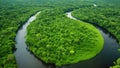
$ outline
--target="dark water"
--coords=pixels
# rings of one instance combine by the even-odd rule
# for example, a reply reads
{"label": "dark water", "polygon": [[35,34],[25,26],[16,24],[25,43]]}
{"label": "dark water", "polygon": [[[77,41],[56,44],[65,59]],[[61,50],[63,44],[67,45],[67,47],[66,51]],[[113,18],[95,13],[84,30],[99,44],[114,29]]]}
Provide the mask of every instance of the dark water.
{"label": "dark water", "polygon": [[[17,63],[19,68],[109,68],[110,65],[113,65],[113,61],[117,59],[119,56],[120,58],[120,53],[116,50],[120,47],[119,46],[114,38],[112,37],[107,33],[102,31],[102,29],[98,28],[101,33],[103,36],[105,41],[103,50],[95,57],[89,60],[81,62],[76,64],[68,65],[60,67],[56,67],[52,65],[47,65],[43,63],[43,62],[39,60],[26,49],[27,47],[26,42],[25,44],[25,40],[24,36],[25,37],[27,32],[26,31],[27,26],[31,23],[29,22],[31,22],[36,19],[36,16],[41,12],[39,12],[37,13],[33,16],[29,18],[29,20],[25,23],[27,24],[24,24],[22,28],[18,30],[18,31],[15,41],[16,39],[16,47],[17,49],[15,53],[14,52],[16,59]],[[72,19],[77,20],[77,19],[71,16],[71,12],[67,13],[67,16]]]}
{"label": "dark water", "polygon": [[[89,60],[78,63],[73,65],[64,66],[61,68],[109,68],[109,66],[113,65],[113,61],[115,61],[119,56],[120,58],[120,52],[118,52],[118,50],[120,47],[114,38],[112,36],[111,37],[109,33],[103,31],[101,28],[97,27],[103,36],[104,38],[104,47],[102,51],[95,57]],[[67,17],[68,17],[72,19],[77,20],[76,18],[72,17],[71,12],[69,12],[67,13]]]}
{"label": "dark water", "polygon": [[37,59],[26,49],[27,47],[26,43],[25,42],[25,38],[23,37],[25,37],[27,32],[26,31],[27,26],[31,23],[30,22],[34,21],[36,18],[36,16],[41,12],[36,13],[34,16],[33,16],[30,18],[29,19],[23,26],[22,28],[18,30],[17,35],[15,39],[16,43],[16,47],[17,49],[14,54],[15,54],[16,59],[18,66],[18,68],[42,68],[40,67],[44,68],[44,65]]}

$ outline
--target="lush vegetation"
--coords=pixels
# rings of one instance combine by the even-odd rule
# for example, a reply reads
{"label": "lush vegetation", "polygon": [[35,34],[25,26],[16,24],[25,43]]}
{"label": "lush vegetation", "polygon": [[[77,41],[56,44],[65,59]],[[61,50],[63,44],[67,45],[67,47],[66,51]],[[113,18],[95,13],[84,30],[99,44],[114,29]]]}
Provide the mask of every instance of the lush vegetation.
{"label": "lush vegetation", "polygon": [[[0,67],[9,68],[7,67],[15,68],[16,66],[17,65],[13,65],[11,64],[15,64],[14,56],[13,53],[15,46],[14,47],[15,43],[14,41],[16,34],[16,33],[19,27],[23,24],[24,24],[24,23],[32,14],[33,13],[37,12],[35,10],[31,11],[30,10],[25,8],[26,9],[22,8],[24,9],[18,9],[10,10],[9,8],[7,9],[2,9],[0,12],[1,16],[0,17]],[[7,11],[8,10],[10,11]],[[7,12],[4,12],[5,11]],[[28,12],[29,11],[31,12]],[[21,15],[18,15],[19,14]]]}
{"label": "lush vegetation", "polygon": [[118,58],[114,63],[115,66],[111,66],[110,68],[120,68],[120,58]]}
{"label": "lush vegetation", "polygon": [[103,7],[105,8],[101,7],[97,6],[99,7],[93,7],[81,8],[77,10],[73,11],[73,16],[74,16],[79,19],[84,21],[99,25],[100,26],[101,26],[110,32],[118,39],[118,40],[120,44],[120,27],[119,29],[120,25],[120,22],[119,24],[120,20],[120,9],[116,8],[106,7],[107,8]]}
{"label": "lush vegetation", "polygon": [[[94,41],[98,39],[93,39],[95,36],[92,35],[92,33],[87,33],[91,35],[90,37],[93,36],[93,38],[91,38],[87,39],[87,37],[90,35],[84,35],[84,31],[82,32],[78,32],[80,31],[78,30],[74,31],[74,29],[80,29],[82,31],[81,29],[88,29],[85,32],[90,31],[93,26],[88,27],[89,24],[87,24],[85,28],[83,28],[79,25],[85,25],[84,23],[80,24],[80,22],[71,20],[65,17],[64,12],[71,11],[71,10],[81,8],[80,10],[82,17],[78,15],[75,15],[77,13],[78,14],[78,10],[77,10],[74,12],[73,13],[76,17],[80,17],[80,19],[88,22],[92,22],[88,20],[91,20],[95,23],[92,19],[93,18],[97,19],[94,21],[100,21],[98,20],[99,18],[102,22],[104,20],[105,22],[101,24],[99,22],[95,22],[99,25],[105,28],[110,32],[116,36],[119,41],[120,37],[119,26],[120,26],[118,22],[119,22],[119,15],[120,13],[118,8],[113,8],[115,7],[109,8],[104,8],[109,2],[109,5],[115,6],[119,7],[119,0],[99,0],[101,1],[95,0],[0,0],[0,68],[16,68],[17,66],[15,60],[14,54],[13,53],[15,46],[15,38],[17,30],[26,22],[29,17],[35,13],[40,10],[48,9],[55,9],[53,10],[44,10],[40,16],[39,15],[37,21],[33,22],[28,28],[30,31],[27,37],[27,43],[28,43],[30,48],[33,52],[37,51],[36,55],[39,57],[41,56],[45,56],[46,54],[46,53],[43,48],[44,53],[42,54],[41,52],[43,51],[38,51],[40,49],[43,49],[38,47],[38,44],[44,44],[44,41],[49,41],[49,42],[45,44],[50,44],[45,46],[49,50],[54,47],[53,43],[48,43],[53,41],[50,40],[53,38],[55,38],[55,39],[52,40],[54,41],[57,46],[62,46],[58,48],[58,52],[55,52],[60,55],[61,54],[60,51],[64,51],[62,55],[63,55],[68,52],[68,56],[73,55],[76,53],[75,49],[72,44],[75,44],[77,48],[79,44],[80,45],[83,45],[84,41],[80,41],[85,37],[80,38],[81,36],[78,37],[79,33],[86,37],[86,38],[87,40],[91,39]],[[88,19],[81,19],[81,18],[88,17],[90,16],[84,14],[84,10],[87,14],[91,14],[92,17]],[[43,25],[45,31],[46,29],[46,32],[41,31],[42,28],[35,28],[35,26],[41,27],[39,26]],[[98,4],[103,6],[98,6],[97,5],[97,9],[92,7],[91,7],[95,2],[98,5]],[[67,48],[69,49],[63,49],[64,45],[70,45],[74,48],[64,47]],[[36,44],[35,41],[29,37],[30,35],[34,37],[38,42]],[[51,59],[49,58],[47,59],[41,58],[47,62]],[[94,18],[93,11],[95,11],[97,15]],[[69,58],[67,62],[63,63],[64,64],[74,59]],[[88,41],[86,41],[90,43],[89,45],[93,44],[92,41]],[[42,36],[41,32],[46,35],[40,37],[41,34]],[[63,43],[57,44],[56,44],[57,42],[58,41],[62,42]],[[58,65],[59,65],[63,59],[57,59],[60,60],[61,60],[60,63],[58,61]],[[97,50],[97,52],[93,55],[95,55],[101,50]],[[47,34],[48,31],[51,30],[50,34]],[[77,60],[76,60],[71,63],[78,62],[78,60]],[[68,43],[64,44],[66,42],[74,42],[72,43]],[[110,23],[112,24],[108,24],[108,21],[112,22]],[[53,32],[55,32],[56,36],[52,35],[54,34]],[[75,43],[75,42],[79,41],[81,42],[78,43]],[[92,51],[93,50],[88,48],[89,51],[90,49],[92,53]],[[42,37],[43,37],[41,41],[39,41],[41,38]],[[40,48],[37,50],[36,49],[36,47]],[[67,25],[71,26],[71,28],[67,26]],[[71,35],[73,31],[73,35],[71,37]],[[85,51],[86,53],[87,51],[87,47]],[[52,56],[48,54],[47,54],[48,56]],[[62,58],[60,57],[62,56],[58,57],[56,58]],[[74,27],[74,26],[78,26],[79,27]],[[87,9],[91,9],[91,11],[89,10]],[[100,14],[100,18],[98,17]],[[51,28],[51,26],[55,26],[53,27]],[[51,62],[52,63],[54,60],[51,61]],[[88,10],[90,13],[87,12]],[[111,26],[108,28],[106,27]],[[82,58],[78,59],[81,60]],[[62,8],[62,10],[59,9]],[[53,31],[52,29],[54,29],[54,31]],[[50,37],[50,38],[47,37],[51,36]],[[57,38],[54,37],[58,37],[59,38]],[[78,38],[74,38],[74,37],[76,37]],[[75,39],[71,40],[73,38]],[[43,41],[43,43],[40,42]],[[89,55],[88,55],[89,57],[91,56]],[[54,10],[56,9],[57,11]],[[101,12],[98,11],[100,10]],[[42,24],[45,23],[47,24]],[[57,31],[60,30],[62,31]],[[43,40],[46,39],[48,40]],[[32,41],[34,42],[29,42]],[[38,55],[41,54],[43,55]],[[61,38],[62,36],[62,40]],[[57,64],[57,60],[56,61]]]}
{"label": "lush vegetation", "polygon": [[28,26],[27,43],[31,51],[38,57],[42,60],[46,62],[47,63],[53,63],[57,66],[60,66],[64,64],[68,64],[77,63],[77,62],[89,59],[95,56],[100,52],[103,46],[104,41],[103,38],[100,33],[96,28],[89,24],[83,22],[72,20],[66,17],[62,10],[61,10],[57,8],[55,9],[49,9],[44,11],[38,16],[37,20],[33,22]]}
{"label": "lush vegetation", "polygon": [[36,12],[40,10],[40,9],[43,10],[45,8],[53,8],[59,6],[59,7],[62,6],[60,7],[67,5],[69,5],[64,8],[64,9],[68,8],[70,8],[65,11],[70,10],[76,7],[80,7],[78,5],[83,1],[76,0],[76,2],[73,0],[66,0],[67,1],[69,2],[65,2],[65,0],[62,0],[61,1],[55,0],[30,0],[32,1],[28,0],[0,0],[0,68],[14,68],[18,67],[16,65],[15,58],[13,54],[13,53],[15,46],[15,38],[17,30],[23,25],[28,18]]}
{"label": "lush vegetation", "polygon": [[19,27],[24,24],[27,19],[34,13],[37,13],[35,12],[39,10],[36,8],[32,8],[34,10],[32,10],[31,11],[31,7],[22,8],[24,7],[22,6],[14,5],[14,6],[9,3],[6,1],[0,1],[0,68],[15,68],[17,67],[14,55],[13,53],[15,48],[15,43],[14,38],[15,40],[16,33]]}
{"label": "lush vegetation", "polygon": [[[84,20],[83,21],[91,23],[95,25],[98,25],[105,29],[112,34],[113,34],[113,35],[117,40],[120,45],[120,27],[119,29],[120,25],[120,22],[119,24],[120,20],[120,8],[119,10],[120,5],[119,4],[118,5],[119,1],[115,1],[113,2],[109,1],[109,3],[113,4],[110,6],[99,6],[95,7],[93,6],[91,7],[81,8],[74,11],[73,11],[72,15],[78,19],[80,20]],[[111,66],[110,68],[120,68],[119,60],[120,60],[119,58],[118,61],[117,59],[115,63],[114,61],[115,66]]]}

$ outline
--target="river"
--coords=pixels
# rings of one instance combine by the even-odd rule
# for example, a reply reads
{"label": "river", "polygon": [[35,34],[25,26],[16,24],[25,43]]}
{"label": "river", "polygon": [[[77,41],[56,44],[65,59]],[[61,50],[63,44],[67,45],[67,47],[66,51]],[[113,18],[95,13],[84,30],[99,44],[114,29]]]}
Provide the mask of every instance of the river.
{"label": "river", "polygon": [[[63,66],[63,68],[109,68],[109,66],[113,65],[113,61],[115,61],[119,56],[120,58],[120,52],[118,50],[120,47],[119,45],[113,37],[112,36],[111,37],[109,33],[105,31],[101,28],[96,26],[96,27],[101,33],[104,38],[104,46],[101,52],[95,57],[89,60],[84,61],[73,65]],[[77,19],[71,15],[71,12],[67,12],[69,13],[66,13],[67,17],[71,19],[77,20],[79,19]]]}
{"label": "river", "polygon": [[15,40],[16,42],[16,48],[17,48],[14,54],[15,54],[16,59],[18,66],[18,68],[39,68],[44,67],[40,61],[36,58],[33,56],[35,55],[33,55],[27,50],[27,46],[25,42],[25,37],[27,33],[26,29],[29,24],[33,21],[35,20],[37,15],[41,13],[39,12],[29,18],[29,20],[22,26],[23,27],[18,30]]}
{"label": "river", "polygon": [[[15,39],[16,43],[16,48],[17,48],[14,54],[15,54],[17,65],[18,63],[18,68],[109,68],[109,66],[113,65],[113,61],[115,61],[119,56],[120,58],[120,54],[117,49],[119,48],[119,46],[115,39],[111,36],[110,35],[109,33],[103,31],[103,29],[102,29],[98,27],[97,27],[99,31],[100,31],[103,36],[105,41],[103,50],[95,57],[89,60],[88,60],[74,64],[62,66],[60,67],[55,67],[51,65],[47,65],[41,61],[39,60],[31,53],[29,51],[27,48],[27,46],[25,42],[25,37],[27,33],[26,29],[29,24],[33,21],[35,20],[37,15],[41,13],[39,12],[29,18],[28,20],[18,31]],[[78,20],[72,16],[71,13],[72,12],[68,12],[67,14],[66,12],[67,17],[71,19]]]}

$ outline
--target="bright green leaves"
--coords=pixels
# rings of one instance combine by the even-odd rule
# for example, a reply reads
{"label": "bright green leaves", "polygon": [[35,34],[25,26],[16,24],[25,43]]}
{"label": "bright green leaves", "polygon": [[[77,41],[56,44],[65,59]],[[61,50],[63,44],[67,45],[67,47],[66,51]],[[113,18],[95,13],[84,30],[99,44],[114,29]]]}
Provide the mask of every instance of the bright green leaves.
{"label": "bright green leaves", "polygon": [[[15,47],[15,38],[17,30],[27,21],[27,19],[37,11],[38,11],[38,8],[35,9],[34,7],[24,7],[22,5],[22,8],[19,4],[19,7],[15,2],[13,6],[11,5],[9,5],[11,4],[7,2],[7,4],[5,5],[2,4],[5,4],[2,2],[6,2],[5,0],[1,2],[0,3],[0,68],[15,68],[17,67],[15,58],[14,57],[13,51]],[[10,2],[12,3],[11,0]],[[2,5],[4,6],[3,8]],[[30,9],[32,8],[32,10]]]}
{"label": "bright green leaves", "polygon": [[[38,15],[38,19],[37,19],[28,26],[27,42],[28,46],[29,46],[31,51],[41,59],[47,63],[53,63],[57,66],[62,66],[60,65],[68,64],[77,63],[77,62],[89,59],[97,55],[101,50],[103,46],[104,41],[102,36],[98,30],[93,26],[89,24],[86,24],[86,23],[73,20],[72,20],[68,18],[62,13],[59,12],[61,11],[59,8],[59,11],[54,9],[52,10],[46,10],[42,12],[41,13],[39,17]],[[52,16],[51,14],[52,11]],[[35,51],[34,49],[35,47]],[[97,48],[99,49],[96,49]]]}
{"label": "bright green leaves", "polygon": [[70,50],[70,54],[74,54],[76,52],[74,50]]}
{"label": "bright green leaves", "polygon": [[112,8],[109,6],[102,8],[96,7],[98,8],[91,7],[85,8],[81,8],[74,11],[73,12],[72,14],[74,14],[72,15],[78,19],[88,22],[99,25],[100,26],[101,26],[107,30],[111,33],[117,38],[119,43],[120,43],[120,27],[119,29],[120,25],[120,22],[119,24],[120,20],[120,16],[119,18],[120,14],[120,9],[115,6],[117,8]]}

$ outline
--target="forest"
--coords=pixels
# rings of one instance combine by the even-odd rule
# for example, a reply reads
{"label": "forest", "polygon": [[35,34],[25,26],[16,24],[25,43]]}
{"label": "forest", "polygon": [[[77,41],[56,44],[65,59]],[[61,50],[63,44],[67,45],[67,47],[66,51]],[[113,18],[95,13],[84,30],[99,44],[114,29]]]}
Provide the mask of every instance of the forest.
{"label": "forest", "polygon": [[[81,61],[87,60],[94,57],[102,50],[104,42],[104,40],[102,36],[98,30],[93,26],[94,25],[97,25],[103,28],[109,32],[115,37],[119,44],[120,44],[120,9],[119,0],[99,0],[101,1],[95,0],[0,0],[0,68],[18,68],[18,64],[16,63],[16,59],[14,53],[17,50],[15,46],[16,42],[15,43],[15,38],[18,31],[32,15],[41,10],[41,14],[37,16],[37,19],[30,24],[27,28],[28,33],[27,34],[26,38],[26,42],[30,51],[36,56],[42,60],[46,63],[51,63],[56,65],[57,66],[61,66],[67,64],[72,64],[77,63]],[[72,11],[73,16],[82,21],[72,20],[66,17],[65,13]],[[120,62],[119,57],[117,61],[117,59],[113,62],[115,66],[110,66],[110,68],[120,68]],[[93,4],[95,4],[98,6],[93,6]]]}
{"label": "forest", "polygon": [[[102,8],[98,6],[97,8],[95,7],[84,8],[83,10],[83,8],[73,11],[73,15],[77,18],[84,21],[99,25],[100,26],[104,28],[113,34],[117,39],[119,44],[120,44],[120,27],[119,29],[120,25],[120,22],[119,24],[120,20],[119,21],[120,17],[120,10],[117,8],[106,7]],[[85,13],[88,12],[90,13]]]}
{"label": "forest", "polygon": [[[47,63],[53,63],[57,66],[62,66],[60,65],[74,63],[88,59],[95,56],[96,54],[100,52],[103,47],[103,38],[99,32],[99,31],[95,30],[97,29],[95,28],[89,24],[77,21],[71,20],[70,20],[63,14],[62,13],[62,9],[60,12],[60,7],[58,11],[57,9],[59,8],[51,10],[49,10],[49,9],[42,12],[41,13],[37,20],[31,23],[29,27],[28,25],[28,29],[27,42],[28,46],[33,53],[38,57]],[[90,46],[89,47],[89,48],[86,47]]]}

